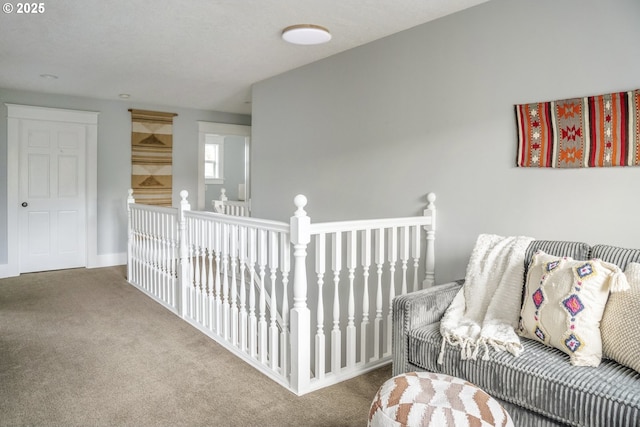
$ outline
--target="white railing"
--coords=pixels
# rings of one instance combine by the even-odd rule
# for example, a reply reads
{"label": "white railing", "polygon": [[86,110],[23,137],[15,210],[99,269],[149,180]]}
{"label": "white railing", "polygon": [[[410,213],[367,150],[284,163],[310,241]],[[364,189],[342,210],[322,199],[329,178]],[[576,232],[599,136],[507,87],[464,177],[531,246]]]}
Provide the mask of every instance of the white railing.
{"label": "white railing", "polygon": [[431,286],[433,282],[435,215],[434,194],[428,195],[429,204],[423,216],[416,217],[312,224],[305,210],[306,198],[298,195],[294,201],[297,209],[288,223],[190,210],[186,191],[181,192],[180,208],[163,208],[136,204],[130,191],[128,202],[129,228],[128,278],[131,283],[279,383],[300,395],[361,374],[391,361],[391,301],[395,295]]}
{"label": "white railing", "polygon": [[226,190],[222,188],[219,200],[212,200],[212,205],[214,212],[230,215],[247,217],[251,216],[250,207],[250,201],[229,201],[226,195]]}

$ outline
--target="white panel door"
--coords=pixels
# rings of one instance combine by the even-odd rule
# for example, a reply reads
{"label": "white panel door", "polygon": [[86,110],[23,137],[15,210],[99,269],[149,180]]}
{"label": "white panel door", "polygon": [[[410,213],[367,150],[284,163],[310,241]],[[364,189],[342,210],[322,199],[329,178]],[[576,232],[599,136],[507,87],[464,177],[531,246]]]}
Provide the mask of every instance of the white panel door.
{"label": "white panel door", "polygon": [[30,120],[23,120],[20,134],[19,199],[20,273],[80,267],[86,266],[86,170],[85,161],[86,139],[86,127],[80,124]]}

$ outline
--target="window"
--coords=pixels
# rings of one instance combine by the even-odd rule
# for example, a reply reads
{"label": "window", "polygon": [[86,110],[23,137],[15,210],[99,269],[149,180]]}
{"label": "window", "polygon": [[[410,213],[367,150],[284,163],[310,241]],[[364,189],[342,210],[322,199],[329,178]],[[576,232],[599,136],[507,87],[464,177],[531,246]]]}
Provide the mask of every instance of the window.
{"label": "window", "polygon": [[205,134],[204,155],[204,173],[205,183],[210,184],[222,184],[224,181],[223,157],[224,137],[213,134]]}

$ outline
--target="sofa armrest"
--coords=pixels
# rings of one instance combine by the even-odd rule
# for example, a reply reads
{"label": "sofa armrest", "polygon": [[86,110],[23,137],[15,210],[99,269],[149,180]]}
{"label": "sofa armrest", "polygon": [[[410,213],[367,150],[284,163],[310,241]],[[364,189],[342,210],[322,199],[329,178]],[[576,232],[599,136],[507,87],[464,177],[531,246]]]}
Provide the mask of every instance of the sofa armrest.
{"label": "sofa armrest", "polygon": [[436,286],[428,289],[407,294],[394,298],[392,305],[393,313],[392,341],[393,361],[393,376],[406,372],[409,368],[408,363],[408,335],[411,330],[425,325],[439,322],[465,280],[460,280]]}

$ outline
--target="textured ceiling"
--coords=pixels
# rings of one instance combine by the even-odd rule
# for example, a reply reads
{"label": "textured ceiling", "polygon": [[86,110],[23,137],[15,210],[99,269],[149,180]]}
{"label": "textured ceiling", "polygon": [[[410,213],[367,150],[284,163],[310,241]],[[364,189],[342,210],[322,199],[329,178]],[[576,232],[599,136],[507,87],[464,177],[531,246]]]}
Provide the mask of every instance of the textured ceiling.
{"label": "textured ceiling", "polygon": [[[39,14],[18,14],[15,1],[13,13],[0,13],[0,87],[117,100],[120,93],[128,93],[132,102],[251,114],[251,85],[264,79],[489,0],[191,0],[187,1],[171,0],[50,0],[43,3],[45,10]],[[283,27],[301,23],[322,25],[330,29],[333,37],[330,43],[314,46],[298,46],[285,43],[280,37]],[[54,74],[58,79],[42,79],[41,74]]]}

